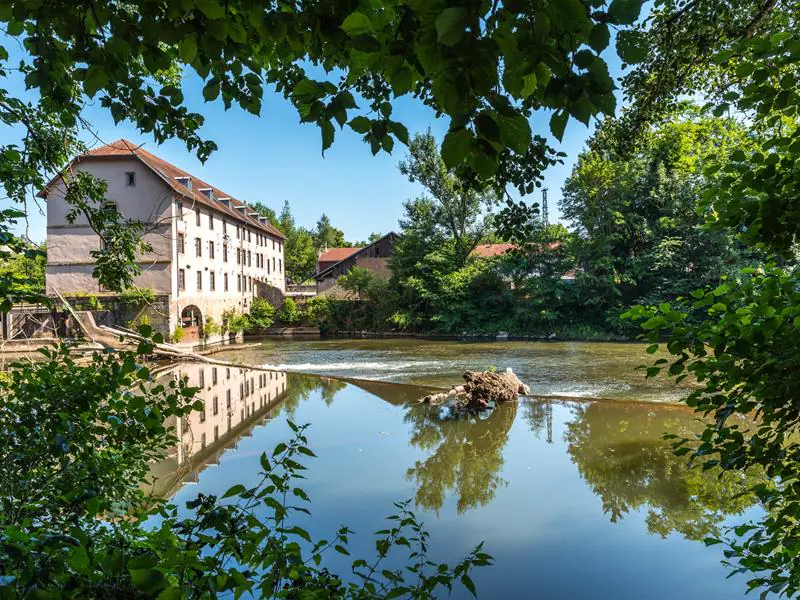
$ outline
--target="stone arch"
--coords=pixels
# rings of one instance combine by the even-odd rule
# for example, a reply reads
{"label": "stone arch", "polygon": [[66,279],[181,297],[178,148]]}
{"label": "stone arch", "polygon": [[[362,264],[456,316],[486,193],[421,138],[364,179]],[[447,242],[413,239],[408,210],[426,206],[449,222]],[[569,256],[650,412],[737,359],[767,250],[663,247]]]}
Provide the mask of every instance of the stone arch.
{"label": "stone arch", "polygon": [[201,337],[203,325],[203,315],[199,308],[195,305],[188,305],[182,309],[181,314],[180,324],[184,331],[184,335],[183,342],[192,342],[199,341]]}

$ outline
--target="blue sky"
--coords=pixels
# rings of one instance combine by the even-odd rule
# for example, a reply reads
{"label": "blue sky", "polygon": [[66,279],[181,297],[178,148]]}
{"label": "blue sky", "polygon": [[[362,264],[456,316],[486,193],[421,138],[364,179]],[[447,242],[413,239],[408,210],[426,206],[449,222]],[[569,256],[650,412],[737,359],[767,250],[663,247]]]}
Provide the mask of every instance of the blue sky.
{"label": "blue sky", "polygon": [[[257,117],[234,106],[226,112],[221,102],[205,103],[201,95],[202,83],[196,75],[188,75],[184,81],[184,92],[189,108],[205,115],[206,121],[201,133],[218,144],[219,150],[203,165],[177,139],[158,146],[152,138],[138,133],[131,124],[114,125],[110,115],[95,103],[87,108],[85,115],[102,141],[109,142],[124,137],[240,199],[252,202],[260,201],[278,211],[288,199],[298,225],[312,227],[324,211],[351,241],[366,239],[371,232],[387,232],[397,228],[404,201],[424,193],[421,187],[408,181],[396,167],[406,152],[403,144],[396,144],[393,154],[372,155],[368,145],[348,128],[337,132],[335,144],[322,157],[320,132],[314,124],[301,124],[294,109],[278,94],[266,91],[261,115]],[[568,155],[563,164],[552,167],[546,172],[544,185],[549,188],[550,221],[559,220],[558,202],[563,184],[592,129],[570,118],[563,141],[550,140],[554,146]],[[436,119],[431,111],[408,97],[396,101],[393,118],[405,123],[411,134],[425,131],[429,126],[440,140],[449,126],[446,119]],[[33,241],[44,241],[46,222],[43,214],[32,205],[26,232]],[[549,113],[534,115],[533,132],[549,135]],[[612,77],[620,75],[620,64],[613,49],[614,39],[605,55]],[[0,131],[0,144],[12,141],[15,131]],[[21,222],[17,229],[21,234],[27,227]],[[97,144],[87,133],[86,141]],[[10,91],[20,93],[12,83]]]}

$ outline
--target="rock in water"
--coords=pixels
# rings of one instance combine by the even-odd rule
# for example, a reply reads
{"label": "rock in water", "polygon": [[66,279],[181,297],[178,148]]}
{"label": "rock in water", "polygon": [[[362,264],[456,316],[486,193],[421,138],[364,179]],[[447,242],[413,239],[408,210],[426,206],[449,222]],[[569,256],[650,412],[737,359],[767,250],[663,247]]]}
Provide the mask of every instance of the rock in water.
{"label": "rock in water", "polygon": [[464,385],[454,387],[447,392],[426,396],[420,401],[431,404],[438,404],[450,398],[455,398],[457,405],[464,408],[481,409],[486,408],[492,403],[510,402],[517,400],[519,395],[529,394],[529,388],[515,375],[511,369],[507,369],[504,373],[489,371],[477,372],[467,371],[462,375],[465,381]]}

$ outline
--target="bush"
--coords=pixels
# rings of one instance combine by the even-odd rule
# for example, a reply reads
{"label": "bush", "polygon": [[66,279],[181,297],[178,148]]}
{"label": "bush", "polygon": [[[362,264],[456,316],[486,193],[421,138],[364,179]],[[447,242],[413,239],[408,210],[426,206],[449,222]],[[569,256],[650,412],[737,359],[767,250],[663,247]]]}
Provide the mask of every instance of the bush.
{"label": "bush", "polygon": [[206,338],[210,337],[219,333],[222,331],[221,327],[215,323],[213,317],[208,316],[210,317],[206,317],[203,327],[203,336]]}
{"label": "bush", "polygon": [[240,314],[234,309],[228,309],[223,312],[222,317],[222,330],[237,335],[250,327],[250,322],[248,316]]}
{"label": "bush", "polygon": [[281,322],[287,325],[291,325],[295,324],[300,320],[301,314],[295,301],[292,298],[288,297],[284,299],[279,316]]}
{"label": "bush", "polygon": [[256,297],[253,300],[250,310],[249,317],[248,330],[253,329],[266,329],[272,326],[275,316],[276,308],[264,298]]}
{"label": "bush", "polygon": [[304,309],[304,318],[306,323],[310,326],[315,326],[322,330],[327,329],[329,324],[329,317],[330,307],[327,297],[323,296],[311,297],[305,304]]}
{"label": "bush", "polygon": [[170,338],[173,343],[180,343],[185,336],[185,330],[180,326],[176,326],[171,334]]}
{"label": "bush", "polygon": [[155,294],[153,290],[149,288],[130,287],[123,289],[119,296],[120,302],[127,304],[139,305],[144,304],[152,304],[155,300]]}
{"label": "bush", "polygon": [[90,295],[87,300],[87,304],[90,311],[91,310],[98,311],[104,308],[98,297],[94,295]]}

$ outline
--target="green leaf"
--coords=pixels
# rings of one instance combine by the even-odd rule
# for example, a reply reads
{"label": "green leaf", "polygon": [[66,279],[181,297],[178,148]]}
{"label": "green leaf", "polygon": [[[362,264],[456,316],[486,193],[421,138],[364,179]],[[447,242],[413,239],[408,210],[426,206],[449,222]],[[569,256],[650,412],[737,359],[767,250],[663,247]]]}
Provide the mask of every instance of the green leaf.
{"label": "green leaf", "polygon": [[437,39],[439,43],[447,46],[452,46],[458,43],[462,38],[464,34],[464,30],[468,17],[468,12],[466,8],[462,7],[450,7],[441,12],[437,18],[435,24],[437,35]]}
{"label": "green leaf", "polygon": [[197,55],[197,49],[198,51],[196,40],[192,37],[184,37],[179,44],[179,53],[181,60],[185,63],[191,63]]}
{"label": "green leaf", "polygon": [[219,82],[216,78],[212,78],[207,82],[202,91],[203,96],[206,101],[213,101],[219,96],[220,90]]}
{"label": "green leaf", "polygon": [[301,102],[309,102],[324,96],[325,92],[320,84],[308,78],[304,78],[296,84],[292,90],[293,97]]}
{"label": "green leaf", "polygon": [[465,128],[454,131],[450,131],[446,134],[442,144],[441,153],[444,161],[448,168],[454,168],[462,163],[471,149],[473,137],[471,130]]}
{"label": "green leaf", "polygon": [[598,53],[605,49],[608,45],[610,40],[610,35],[608,27],[605,23],[599,23],[594,26],[589,34],[588,41],[590,47]]}
{"label": "green leaf", "polygon": [[341,27],[350,37],[354,37],[363,34],[372,32],[373,28],[371,23],[368,17],[362,13],[356,11],[350,14],[342,23]]}
{"label": "green leaf", "polygon": [[638,18],[641,10],[642,0],[612,0],[608,10],[608,14],[615,24],[629,25],[634,23]]}
{"label": "green leaf", "polygon": [[477,598],[476,590],[474,583],[470,577],[466,573],[461,576],[460,580],[463,586],[468,589],[473,596]]}
{"label": "green leaf", "polygon": [[196,0],[196,5],[203,14],[210,19],[215,20],[222,19],[225,15],[224,7],[216,0]]}
{"label": "green leaf", "polygon": [[528,150],[531,140],[531,130],[530,125],[527,119],[520,115],[512,117],[501,117],[499,120],[501,139],[502,143],[518,153],[523,154]]}
{"label": "green leaf", "polygon": [[616,45],[618,54],[623,61],[628,64],[637,64],[645,60],[648,54],[648,49],[643,36],[637,32],[629,31],[621,31],[617,36],[617,40]]}
{"label": "green leaf", "polygon": [[159,590],[164,586],[165,580],[164,574],[161,571],[154,568],[146,569],[130,569],[131,580],[136,587],[144,592],[151,593]]}
{"label": "green leaf", "polygon": [[230,488],[224,493],[222,497],[223,499],[231,497],[240,495],[246,489],[244,485],[240,484],[236,484]]}
{"label": "green leaf", "polygon": [[363,134],[367,133],[371,128],[371,120],[363,116],[359,116],[352,119],[348,124],[355,132]]}
{"label": "green leaf", "polygon": [[567,112],[563,110],[552,113],[550,121],[550,129],[552,134],[560,141],[562,140],[565,129],[569,116]]}
{"label": "green leaf", "polygon": [[335,135],[335,129],[333,125],[330,121],[325,121],[319,126],[321,127],[322,143],[322,150],[323,152],[330,147],[333,143]]}
{"label": "green leaf", "polygon": [[500,142],[500,130],[494,114],[485,110],[476,116],[475,122],[477,131],[479,135],[488,140],[494,142]]}

